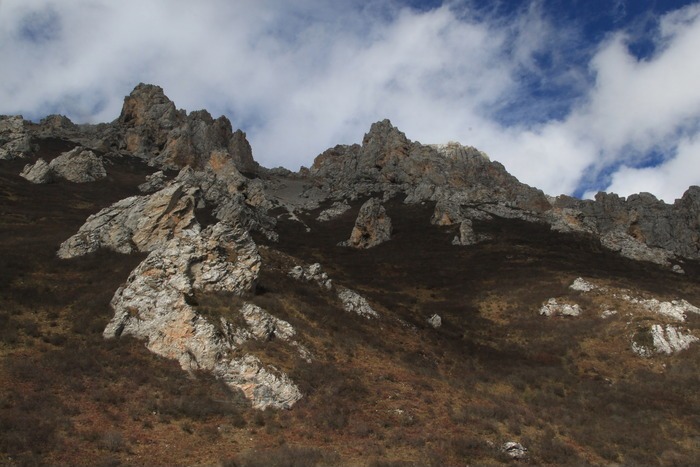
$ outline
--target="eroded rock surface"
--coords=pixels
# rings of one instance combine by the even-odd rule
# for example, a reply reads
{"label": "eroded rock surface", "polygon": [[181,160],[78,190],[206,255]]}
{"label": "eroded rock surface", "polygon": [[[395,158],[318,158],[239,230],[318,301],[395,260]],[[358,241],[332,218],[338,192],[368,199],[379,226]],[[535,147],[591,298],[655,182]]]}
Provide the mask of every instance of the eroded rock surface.
{"label": "eroded rock surface", "polygon": [[371,248],[391,239],[392,228],[391,220],[386,211],[379,200],[375,198],[371,198],[362,205],[349,239],[345,244],[351,247],[361,249]]}
{"label": "eroded rock surface", "polygon": [[581,309],[578,304],[560,303],[556,298],[550,298],[539,310],[540,315],[551,317],[552,316],[570,316],[574,317],[581,315]]}
{"label": "eroded rock surface", "polygon": [[241,295],[252,290],[257,280],[261,262],[257,249],[247,231],[239,227],[233,228],[221,222],[201,230],[197,226],[185,231],[152,251],[148,256],[130,275],[126,283],[116,293],[111,302],[115,314],[103,333],[108,338],[129,335],[146,340],[149,350],[164,357],[178,360],[183,369],[190,370],[201,369],[210,371],[230,385],[243,391],[255,408],[288,408],[302,397],[300,391],[286,375],[271,367],[266,367],[254,356],[235,357],[232,352],[240,342],[249,336],[266,341],[275,336],[285,340],[296,334],[291,325],[250,304],[244,305],[240,312],[248,327],[247,332],[240,332],[222,316],[218,322],[210,321],[198,313],[195,307],[190,303],[198,292],[227,292]]}
{"label": "eroded rock surface", "polygon": [[192,228],[196,222],[194,214],[196,188],[186,188],[180,184],[174,184],[152,195],[128,197],[90,216],[77,233],[61,244],[57,254],[62,258],[70,258],[94,252],[101,248],[108,248],[121,253],[130,253],[140,251],[150,251],[183,232]]}
{"label": "eroded rock surface", "polygon": [[83,147],[77,147],[72,150],[64,153],[60,155],[48,163],[41,158],[37,160],[35,164],[25,166],[20,176],[33,183],[49,183],[57,179],[62,179],[77,183],[84,183],[96,181],[106,177],[107,175],[103,160],[93,152]]}
{"label": "eroded rock surface", "polygon": [[30,134],[27,128],[27,124],[24,120],[22,116],[12,116],[0,115],[0,160],[9,160],[19,158],[24,158],[34,151]]}
{"label": "eroded rock surface", "polygon": [[374,310],[365,298],[353,290],[343,287],[338,287],[338,296],[342,303],[344,308],[347,312],[354,313],[358,315],[369,319],[372,318],[378,318],[379,314]]}
{"label": "eroded rock surface", "polygon": [[258,167],[252,156],[252,151],[244,133],[239,130],[233,131],[230,121],[224,116],[215,119],[205,110],[195,111],[188,114],[183,110],[177,110],[174,103],[166,97],[161,87],[140,83],[125,100],[122,111],[116,123],[123,136],[121,144],[123,149],[130,153],[148,160],[153,164],[163,168],[178,169],[187,165],[197,169],[203,169],[208,165],[217,163],[211,160],[213,154],[225,152],[239,170],[255,172]]}

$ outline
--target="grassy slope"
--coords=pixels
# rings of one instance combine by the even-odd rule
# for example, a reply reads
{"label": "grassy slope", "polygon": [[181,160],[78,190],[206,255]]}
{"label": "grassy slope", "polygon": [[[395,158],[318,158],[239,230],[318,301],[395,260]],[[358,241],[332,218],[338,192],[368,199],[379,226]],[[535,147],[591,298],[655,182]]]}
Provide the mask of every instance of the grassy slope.
{"label": "grassy slope", "polygon": [[[332,222],[317,223],[312,212],[303,219],[313,230],[308,234],[298,223],[280,221],[281,244],[261,247],[264,263],[257,294],[246,298],[296,326],[300,340],[316,358],[308,365],[285,343],[248,344],[246,350],[289,372],[307,396],[291,411],[255,413],[236,395],[205,375],[185,375],[175,363],[151,355],[141,343],[128,339],[104,341],[100,333],[112,313],[107,302],[141,257],[102,253],[64,262],[53,257],[58,244],[76,231],[88,215],[132,193],[150,170],[137,161],[121,159],[108,168],[109,180],[77,186],[68,182],[36,187],[16,176],[26,161],[0,164],[0,356],[0,462],[87,464],[209,464],[234,457],[239,465],[373,464],[411,462],[421,465],[505,462],[496,447],[507,440],[518,440],[529,448],[532,463],[688,463],[700,456],[697,443],[699,351],[695,348],[668,359],[641,360],[630,353],[622,316],[606,323],[597,317],[597,303],[566,289],[576,276],[584,276],[609,284],[700,304],[700,267],[688,262],[684,277],[610,255],[589,239],[551,233],[546,227],[509,220],[475,225],[495,239],[470,249],[450,245],[455,228],[430,226],[431,206],[388,205],[395,228],[393,241],[364,252],[335,246],[349,235],[359,206]],[[364,293],[383,316],[372,322],[343,312],[333,294],[288,278],[285,272],[298,262],[320,262],[336,282]],[[551,296],[571,296],[584,304],[584,315],[577,320],[545,319],[536,315],[540,304]],[[203,313],[233,314],[239,301],[227,296],[197,297]],[[49,159],[67,147],[50,140],[42,145],[42,155]],[[433,312],[442,315],[444,325],[436,331],[425,322]]]}

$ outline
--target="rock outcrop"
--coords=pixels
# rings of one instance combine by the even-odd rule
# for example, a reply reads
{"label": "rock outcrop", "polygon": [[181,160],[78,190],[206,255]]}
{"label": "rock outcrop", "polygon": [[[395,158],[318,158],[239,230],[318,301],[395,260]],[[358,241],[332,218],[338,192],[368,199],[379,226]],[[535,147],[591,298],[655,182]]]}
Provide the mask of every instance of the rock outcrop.
{"label": "rock outcrop", "polygon": [[35,150],[27,125],[22,116],[12,116],[0,115],[0,160],[8,160],[26,157]]}
{"label": "rock outcrop", "polygon": [[369,319],[372,318],[378,318],[379,314],[371,306],[365,298],[353,290],[343,287],[338,287],[338,296],[342,303],[344,308],[347,312],[354,313],[358,315]]}
{"label": "rock outcrop", "polygon": [[61,244],[57,254],[61,258],[70,258],[94,252],[101,248],[107,248],[121,253],[144,252],[151,251],[169,240],[179,236],[183,231],[191,229],[196,223],[194,212],[197,189],[179,184],[174,184],[149,196],[135,196],[124,199],[90,216],[77,233]]}
{"label": "rock outcrop", "polygon": [[668,266],[675,256],[700,260],[700,187],[692,186],[685,192],[683,196],[672,204],[666,204],[647,192],[622,198],[615,194],[598,193],[594,200],[578,200],[568,197],[558,197],[554,203],[555,208],[559,208],[571,218],[577,218],[586,230],[593,231],[600,237],[604,246],[632,259],[649,261]]}
{"label": "rock outcrop", "polygon": [[344,245],[360,249],[365,249],[373,247],[391,239],[392,226],[391,221],[380,201],[376,198],[372,198],[367,201],[361,207],[349,239]]}
{"label": "rock outcrop", "polygon": [[570,316],[575,317],[581,315],[581,309],[578,304],[560,303],[556,298],[550,298],[540,309],[539,314],[547,317],[556,316]]}
{"label": "rock outcrop", "polygon": [[105,337],[112,338],[127,335],[146,340],[149,350],[164,357],[178,360],[183,369],[190,370],[202,369],[210,371],[228,384],[243,391],[255,408],[288,408],[301,398],[301,393],[286,375],[271,367],[265,367],[254,355],[234,356],[233,349],[249,336],[267,340],[275,336],[288,340],[295,334],[291,325],[248,303],[239,311],[248,326],[248,331],[240,332],[224,317],[211,321],[198,313],[192,303],[198,293],[213,292],[226,292],[241,295],[252,290],[256,283],[261,261],[255,245],[247,232],[241,228],[233,228],[223,223],[218,223],[201,231],[197,226],[187,230],[153,250],[148,256],[130,275],[126,283],[116,293],[111,302],[115,315],[104,330]]}
{"label": "rock outcrop", "polygon": [[[661,354],[670,355],[686,349],[692,344],[700,340],[693,335],[681,330],[676,326],[672,325],[666,325],[654,324],[650,328],[646,328],[637,333],[636,338],[632,343],[632,348],[634,352],[643,357],[650,357],[656,354]],[[644,338],[639,338],[640,334],[647,334]]]}
{"label": "rock outcrop", "polygon": [[332,290],[333,284],[327,273],[322,270],[322,267],[318,262],[305,267],[298,265],[293,268],[289,271],[288,275],[294,279],[309,282],[313,281],[319,286],[328,290]]}
{"label": "rock outcrop", "polygon": [[152,164],[162,168],[179,169],[185,166],[201,169],[217,162],[211,160],[214,153],[218,153],[217,159],[224,152],[240,171],[254,172],[259,168],[252,156],[252,151],[245,134],[241,130],[233,131],[230,121],[224,116],[215,119],[205,110],[192,112],[188,115],[184,110],[177,110],[174,103],[167,98],[160,87],[140,83],[125,100],[122,111],[116,123],[122,135],[121,149],[147,160]]}
{"label": "rock outcrop", "polygon": [[24,178],[33,183],[49,183],[58,179],[62,179],[77,183],[83,183],[92,182],[106,177],[107,173],[102,159],[89,150],[82,147],[77,147],[72,150],[64,153],[53,159],[50,163],[46,163],[42,158],[38,159],[35,164],[26,166],[20,175]]}
{"label": "rock outcrop", "polygon": [[388,120],[374,123],[363,139],[362,145],[340,145],[326,151],[316,158],[309,172],[332,196],[349,199],[378,192],[407,194],[406,202],[438,201],[450,199],[456,195],[469,202],[507,202],[520,208],[539,212],[549,209],[549,203],[542,192],[522,184],[509,174],[501,164],[491,161],[481,151],[454,143],[443,145],[430,146],[411,141]]}

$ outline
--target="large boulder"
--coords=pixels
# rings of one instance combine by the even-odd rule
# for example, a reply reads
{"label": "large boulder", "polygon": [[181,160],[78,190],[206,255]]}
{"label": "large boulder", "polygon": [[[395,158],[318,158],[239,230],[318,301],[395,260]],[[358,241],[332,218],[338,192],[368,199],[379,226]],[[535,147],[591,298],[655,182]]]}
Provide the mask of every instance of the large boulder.
{"label": "large boulder", "polygon": [[377,198],[371,198],[362,205],[349,239],[345,245],[360,249],[371,248],[384,242],[390,240],[392,229],[391,219],[387,214],[385,209]]}

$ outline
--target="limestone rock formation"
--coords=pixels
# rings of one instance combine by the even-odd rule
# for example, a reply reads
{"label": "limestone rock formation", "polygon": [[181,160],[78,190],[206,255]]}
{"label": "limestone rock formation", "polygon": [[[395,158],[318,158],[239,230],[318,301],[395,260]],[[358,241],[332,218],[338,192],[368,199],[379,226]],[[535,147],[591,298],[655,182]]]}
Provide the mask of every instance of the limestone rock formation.
{"label": "limestone rock formation", "polygon": [[54,179],[54,175],[48,163],[40,157],[34,164],[27,164],[19,175],[32,183],[39,184],[51,183]]}
{"label": "limestone rock formation", "polygon": [[539,313],[541,315],[549,317],[554,316],[570,316],[575,317],[581,315],[581,309],[578,304],[560,303],[556,298],[551,298],[541,307]]}
{"label": "limestone rock formation", "polygon": [[81,183],[92,182],[106,177],[107,173],[102,159],[89,150],[82,147],[77,147],[72,150],[64,153],[60,155],[47,164],[43,159],[39,158],[34,165],[27,165],[20,175],[33,183],[48,183],[60,178],[76,183]]}
{"label": "limestone rock formation", "polygon": [[61,244],[57,254],[62,258],[70,258],[94,252],[101,248],[108,248],[121,253],[130,253],[140,251],[151,251],[184,231],[192,228],[197,223],[194,214],[196,188],[187,188],[181,184],[174,184],[152,195],[128,197],[110,206],[89,217],[77,233]]}
{"label": "limestone rock formation", "polygon": [[666,204],[647,192],[622,198],[615,194],[598,193],[594,200],[578,200],[568,197],[557,197],[554,207],[567,209],[569,213],[574,213],[603,239],[604,245],[631,258],[664,264],[668,264],[674,255],[694,259],[700,259],[700,187],[692,186],[672,204]]}
{"label": "limestone rock formation", "polygon": [[8,160],[25,157],[34,151],[34,148],[27,125],[22,116],[12,116],[0,115],[0,160]]}
{"label": "limestone rock formation", "polygon": [[146,177],[146,181],[138,186],[139,191],[146,193],[153,193],[160,190],[164,188],[166,183],[167,179],[163,171],[158,171]]}
{"label": "limestone rock formation", "polygon": [[373,125],[363,139],[362,145],[340,145],[326,151],[316,158],[309,173],[322,183],[329,192],[340,198],[354,199],[359,196],[378,192],[407,194],[406,202],[415,203],[430,200],[435,201],[446,200],[456,194],[471,202],[508,202],[520,208],[539,212],[549,209],[549,203],[542,192],[520,183],[497,162],[491,162],[481,151],[452,143],[445,146],[429,146],[411,141],[387,119]]}
{"label": "limestone rock formation", "polygon": [[258,167],[252,156],[252,151],[244,133],[239,130],[233,131],[229,120],[224,115],[215,120],[206,110],[192,112],[188,115],[184,110],[177,110],[174,103],[167,98],[160,87],[140,83],[125,100],[122,111],[116,123],[123,136],[121,149],[148,160],[154,165],[164,168],[178,169],[187,165],[201,170],[214,161],[210,161],[214,152],[225,153],[239,170],[254,172]]}
{"label": "limestone rock formation", "polygon": [[386,241],[390,240],[392,229],[391,220],[379,200],[375,198],[371,198],[366,202],[361,207],[352,232],[346,245],[354,248],[363,249],[374,247]]}
{"label": "limestone rock formation", "polygon": [[645,357],[650,357],[656,354],[664,354],[669,355],[686,349],[692,344],[700,340],[693,335],[682,331],[677,326],[655,324],[643,332],[648,332],[651,338],[651,344],[642,344],[633,341],[632,346],[633,351],[639,355]]}
{"label": "limestone rock formation", "polygon": [[348,312],[354,313],[366,318],[378,318],[379,314],[371,306],[365,298],[353,290],[343,287],[338,287],[338,296],[342,303],[345,310]]}
{"label": "limestone rock formation", "polygon": [[[218,322],[211,322],[197,312],[190,302],[198,292],[229,292],[240,295],[253,289],[257,280],[261,261],[255,245],[246,231],[241,228],[233,228],[223,223],[218,223],[201,231],[197,226],[187,230],[153,250],[148,256],[130,275],[126,283],[116,293],[111,303],[115,313],[104,332],[105,337],[128,335],[147,340],[149,350],[164,357],[178,360],[184,370],[202,369],[211,371],[228,384],[242,390],[256,408],[288,408],[301,398],[301,393],[287,376],[271,367],[267,368],[255,357],[249,355],[239,358],[233,356],[232,351],[241,337],[224,317]],[[256,338],[269,339],[274,335],[286,340],[295,334],[290,324],[273,317],[255,305],[244,305],[241,313],[249,327],[249,333]]]}
{"label": "limestone rock formation", "polygon": [[329,275],[322,270],[322,267],[318,262],[305,267],[298,265],[293,268],[288,272],[289,276],[297,280],[301,280],[307,282],[314,281],[317,285],[330,291],[333,287],[332,280],[327,276]]}

